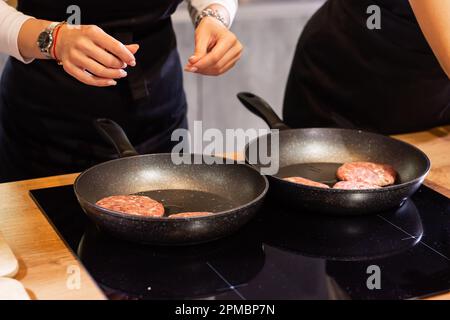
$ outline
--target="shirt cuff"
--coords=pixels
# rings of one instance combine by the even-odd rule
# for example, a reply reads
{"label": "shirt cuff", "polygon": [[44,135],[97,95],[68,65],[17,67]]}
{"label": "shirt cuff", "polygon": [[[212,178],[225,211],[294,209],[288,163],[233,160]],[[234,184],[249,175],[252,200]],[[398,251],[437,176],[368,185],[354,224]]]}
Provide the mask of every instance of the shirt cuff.
{"label": "shirt cuff", "polygon": [[210,6],[210,5],[217,4],[221,5],[228,11],[230,19],[229,28],[232,24],[236,15],[238,7],[238,1],[236,0],[210,0],[212,1],[207,1],[199,2],[202,4],[197,5],[193,5],[191,4],[192,9],[191,10],[191,14],[192,20],[195,24],[197,18],[203,10]]}

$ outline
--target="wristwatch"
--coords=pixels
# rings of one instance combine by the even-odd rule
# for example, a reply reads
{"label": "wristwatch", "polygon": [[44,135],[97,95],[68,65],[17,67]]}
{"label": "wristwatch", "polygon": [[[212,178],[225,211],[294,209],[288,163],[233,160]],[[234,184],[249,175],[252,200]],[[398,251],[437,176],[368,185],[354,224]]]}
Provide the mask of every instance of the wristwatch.
{"label": "wristwatch", "polygon": [[54,40],[54,36],[53,34],[55,30],[59,25],[63,23],[64,22],[52,22],[44,31],[40,33],[37,40],[37,44],[41,53],[43,53],[46,57],[51,58],[53,58],[51,54],[51,50]]}
{"label": "wristwatch", "polygon": [[212,8],[208,8],[203,10],[202,10],[200,14],[198,15],[196,20],[195,22],[195,26],[197,27],[202,19],[206,17],[212,17],[218,20],[227,28],[229,27],[227,23],[225,18],[216,10],[210,9]]}

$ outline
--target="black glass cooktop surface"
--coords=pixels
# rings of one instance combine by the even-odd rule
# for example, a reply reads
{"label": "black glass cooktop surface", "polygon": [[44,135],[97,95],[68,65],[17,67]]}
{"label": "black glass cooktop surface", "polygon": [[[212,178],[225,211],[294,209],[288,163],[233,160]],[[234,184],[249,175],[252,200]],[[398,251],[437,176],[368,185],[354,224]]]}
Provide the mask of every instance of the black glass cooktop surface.
{"label": "black glass cooktop surface", "polygon": [[368,216],[348,217],[332,217],[279,207],[275,199],[268,199],[255,219],[234,235],[207,244],[179,247],[164,247],[140,245],[116,239],[101,231],[89,221],[78,204],[71,185],[30,191],[31,195],[67,244],[72,249],[101,288],[110,299],[410,299],[450,291],[450,200],[426,187],[422,187],[416,194],[397,211]]}

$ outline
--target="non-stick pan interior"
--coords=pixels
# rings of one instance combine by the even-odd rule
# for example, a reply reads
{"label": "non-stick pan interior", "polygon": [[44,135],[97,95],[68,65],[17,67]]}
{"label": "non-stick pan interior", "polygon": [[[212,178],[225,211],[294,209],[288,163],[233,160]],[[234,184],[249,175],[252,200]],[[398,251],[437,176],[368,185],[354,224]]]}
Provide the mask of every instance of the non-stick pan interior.
{"label": "non-stick pan interior", "polygon": [[[392,165],[399,174],[396,184],[407,182],[423,176],[429,170],[429,163],[427,158],[421,151],[410,145],[388,137],[371,133],[344,129],[323,128],[319,129],[298,129],[282,131],[271,136],[279,139],[279,163],[280,171],[276,176],[283,178],[289,176],[299,176],[331,184],[335,181],[335,173],[337,168],[345,162],[360,161],[367,161],[384,163]],[[247,159],[250,159],[248,150],[255,150],[260,139],[250,142],[246,152]],[[269,149],[271,144],[269,136]]]}
{"label": "non-stick pan interior", "polygon": [[163,201],[170,214],[185,211],[205,211],[220,212],[248,204],[263,194],[266,188],[266,180],[257,171],[246,165],[240,164],[186,164],[174,165],[171,158],[170,154],[160,154],[156,155],[145,155],[119,159],[100,164],[84,172],[78,179],[76,183],[76,191],[78,196],[89,202],[94,203],[103,197],[126,194],[141,194],[150,196],[156,200]]}

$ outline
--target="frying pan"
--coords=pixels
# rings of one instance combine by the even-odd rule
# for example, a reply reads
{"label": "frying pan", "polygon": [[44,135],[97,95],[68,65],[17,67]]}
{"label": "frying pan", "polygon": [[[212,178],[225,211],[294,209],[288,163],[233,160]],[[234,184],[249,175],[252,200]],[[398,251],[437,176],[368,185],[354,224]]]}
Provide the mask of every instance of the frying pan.
{"label": "frying pan", "polygon": [[[266,101],[251,93],[242,92],[238,94],[238,99],[252,112],[266,121],[270,128],[279,130],[253,140],[246,145],[245,153],[247,162],[251,161],[250,150],[256,150],[261,143],[267,143],[269,152],[278,157],[279,161],[279,170],[277,174],[269,176],[271,188],[278,198],[280,203],[295,207],[301,207],[307,210],[339,215],[361,215],[381,212],[401,206],[420,186],[430,170],[430,162],[427,156],[414,146],[392,138],[378,134],[356,130],[333,128],[290,129],[276,114]],[[378,189],[360,190],[325,189],[297,184],[283,180],[286,177],[299,176],[332,185],[336,182],[336,169],[345,162],[366,161],[390,164],[394,167],[398,174],[396,184]],[[279,139],[279,150],[270,150],[272,139]],[[258,159],[251,164],[260,170],[266,166]]]}
{"label": "frying pan", "polygon": [[[219,158],[191,155],[191,163],[202,163],[174,165],[171,154],[160,154],[138,155],[119,125],[108,119],[97,119],[96,124],[97,128],[108,141],[113,144],[121,158],[102,163],[88,169],[79,175],[74,184],[75,194],[82,208],[91,220],[102,229],[117,237],[131,241],[149,244],[178,245],[206,242],[220,238],[233,233],[253,217],[262,203],[268,189],[268,181],[254,168],[245,164],[207,164]],[[165,208],[165,217],[150,217],[131,215],[109,210],[96,205],[97,201],[107,196],[128,194],[146,195],[162,203]],[[216,213],[210,216],[170,219],[166,216],[171,214],[192,211],[204,211]]]}

